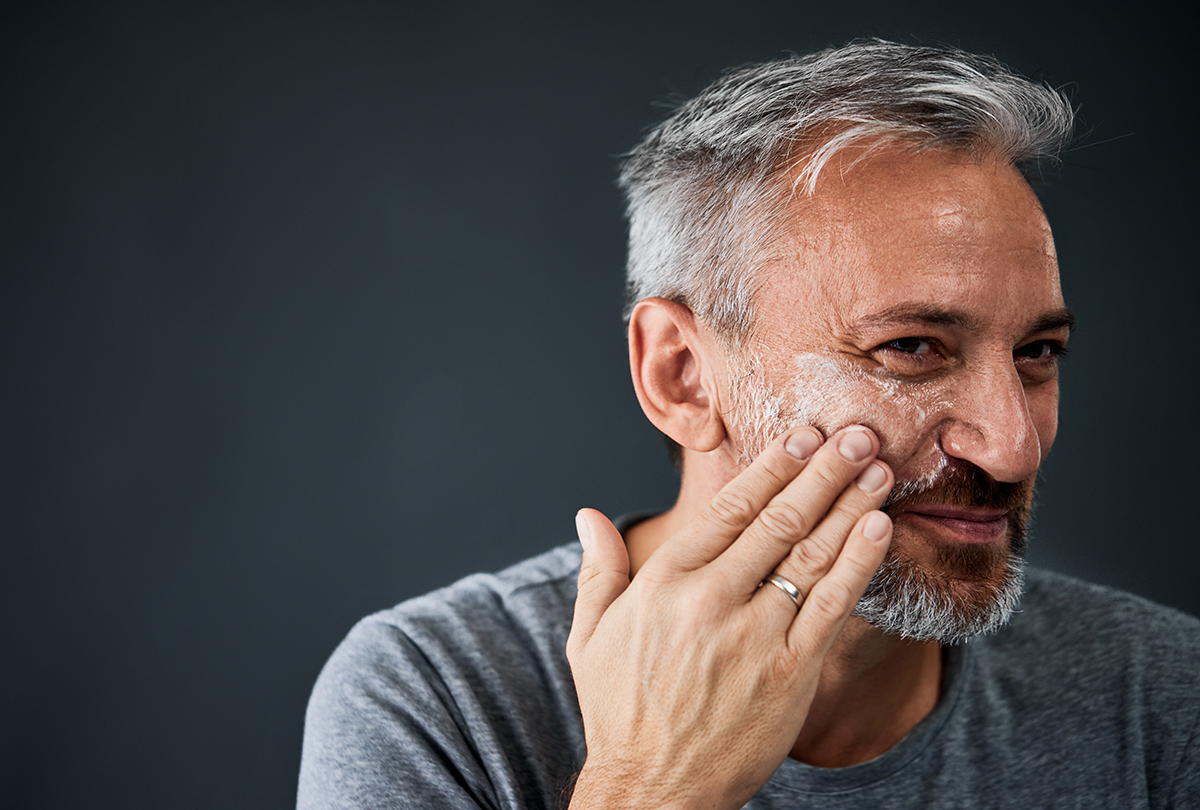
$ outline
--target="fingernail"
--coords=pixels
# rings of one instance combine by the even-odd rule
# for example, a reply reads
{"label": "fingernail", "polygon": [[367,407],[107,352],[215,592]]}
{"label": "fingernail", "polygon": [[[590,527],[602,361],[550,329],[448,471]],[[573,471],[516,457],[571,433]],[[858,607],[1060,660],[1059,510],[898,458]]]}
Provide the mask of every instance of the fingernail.
{"label": "fingernail", "polygon": [[579,540],[584,551],[587,551],[591,542],[590,532],[587,524],[581,513],[577,513],[575,520]]}
{"label": "fingernail", "polygon": [[871,440],[866,430],[855,430],[841,435],[838,446],[843,457],[854,462],[861,461],[871,453],[873,448]]}
{"label": "fingernail", "polygon": [[884,486],[887,480],[887,474],[880,464],[873,463],[864,470],[859,476],[857,480],[857,484],[859,488],[869,493],[874,493]]}
{"label": "fingernail", "polygon": [[891,523],[890,519],[882,512],[873,512],[868,518],[863,527],[863,532],[864,536],[873,541],[880,541],[887,537],[890,529]]}
{"label": "fingernail", "polygon": [[788,438],[785,444],[785,448],[790,455],[802,460],[810,458],[820,446],[821,440],[814,432],[803,430]]}

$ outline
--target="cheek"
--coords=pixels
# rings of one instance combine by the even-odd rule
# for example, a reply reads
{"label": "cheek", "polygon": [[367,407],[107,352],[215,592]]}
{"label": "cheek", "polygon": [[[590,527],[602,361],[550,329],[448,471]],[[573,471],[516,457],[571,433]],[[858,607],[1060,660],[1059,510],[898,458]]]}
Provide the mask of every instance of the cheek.
{"label": "cheek", "polygon": [[822,430],[827,436],[850,424],[861,424],[871,428],[879,436],[881,443],[880,457],[890,465],[900,479],[913,478],[937,471],[945,462],[932,431],[952,399],[946,386],[937,384],[913,385],[876,377],[858,370],[836,369],[826,360],[824,364],[800,363],[791,392],[797,407],[792,421],[811,424]]}
{"label": "cheek", "polygon": [[855,421],[872,428],[881,439],[880,458],[891,466],[898,480],[908,480],[935,473],[943,468],[946,460],[936,439],[935,431],[949,402],[945,392],[937,388],[908,388],[902,384],[873,384],[867,383],[859,396],[863,409],[856,420],[847,420],[845,424]]}
{"label": "cheek", "polygon": [[1027,403],[1032,423],[1039,439],[1042,460],[1047,456],[1056,437],[1058,418],[1058,391],[1057,380],[1040,386],[1034,391],[1027,393]]}

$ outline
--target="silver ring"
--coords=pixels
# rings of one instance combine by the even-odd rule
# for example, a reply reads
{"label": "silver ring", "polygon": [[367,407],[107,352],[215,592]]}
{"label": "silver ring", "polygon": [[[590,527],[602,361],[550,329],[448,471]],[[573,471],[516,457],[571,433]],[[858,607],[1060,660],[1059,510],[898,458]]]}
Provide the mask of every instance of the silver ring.
{"label": "silver ring", "polygon": [[798,588],[792,583],[786,579],[778,575],[772,575],[762,584],[770,583],[776,586],[788,596],[795,604],[798,610],[801,608],[803,598]]}

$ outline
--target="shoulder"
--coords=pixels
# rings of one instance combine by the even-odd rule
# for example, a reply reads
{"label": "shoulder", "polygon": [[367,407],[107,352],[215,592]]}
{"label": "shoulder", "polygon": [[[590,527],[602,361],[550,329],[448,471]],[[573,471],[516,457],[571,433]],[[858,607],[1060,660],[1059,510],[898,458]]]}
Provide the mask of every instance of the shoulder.
{"label": "shoulder", "polygon": [[1033,569],[1028,573],[1026,594],[1008,627],[975,645],[997,668],[1015,667],[1026,682],[1042,679],[1050,689],[1069,682],[1080,688],[1111,692],[1119,681],[1168,700],[1177,695],[1194,705],[1200,695],[1200,619],[1132,594],[1041,569]]}
{"label": "shoulder", "polygon": [[1077,650],[1084,649],[1120,658],[1152,659],[1164,666],[1179,665],[1194,675],[1200,674],[1200,619],[1120,590],[1079,580],[1062,574],[1035,568],[1028,573],[1026,593],[1009,629],[1009,643],[1032,644]]}
{"label": "shoulder", "polygon": [[1042,570],[1031,570],[1022,604],[1009,625],[994,635],[970,643],[970,699],[961,708],[967,721],[1012,744],[1003,755],[1020,758],[1023,773],[1038,769],[1076,779],[1069,790],[1102,789],[1135,807],[1148,797],[1191,796],[1200,786],[1196,779],[1196,733],[1200,723],[1200,620],[1128,593]]}
{"label": "shoulder", "polygon": [[459,680],[478,686],[478,680],[528,677],[530,659],[555,659],[563,655],[572,615],[580,557],[575,546],[562,546],[497,573],[472,575],[455,583],[364,618],[351,631],[332,656],[321,679],[356,682],[376,671],[417,673],[450,685]]}
{"label": "shoulder", "polygon": [[561,637],[564,644],[574,603],[580,556],[575,545],[565,545],[519,563],[498,573],[474,574],[450,585],[365,618],[351,631],[344,644],[348,652],[374,654],[389,647],[402,635],[429,654],[469,653],[473,649],[504,649],[506,645],[519,645]]}
{"label": "shoulder", "polygon": [[[301,771],[301,806],[328,807],[318,796],[359,796],[369,803],[394,804],[397,795],[418,796],[441,806],[492,806],[498,792],[527,792],[523,800],[531,807],[560,789],[582,749],[582,731],[565,649],[573,608],[580,555],[576,546],[562,546],[495,574],[478,574],[360,620],[332,655],[315,684],[307,713]],[[525,773],[521,784],[497,785],[496,774]]]}

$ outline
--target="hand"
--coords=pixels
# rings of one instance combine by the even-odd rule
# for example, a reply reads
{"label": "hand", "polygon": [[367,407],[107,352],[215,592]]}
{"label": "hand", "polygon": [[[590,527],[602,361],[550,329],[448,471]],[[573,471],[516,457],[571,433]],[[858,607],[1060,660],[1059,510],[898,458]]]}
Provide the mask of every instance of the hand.
{"label": "hand", "polygon": [[[581,510],[577,521],[585,548],[572,630],[566,647],[583,715],[588,757],[577,781],[571,807],[741,807],[770,777],[794,745],[814,695],[825,656],[883,557],[891,537],[891,522],[878,510],[893,482],[891,470],[875,458],[879,441],[868,429],[855,426],[839,432],[826,443],[813,428],[800,428],[780,436],[749,467],[729,483],[685,530],[665,542],[644,564],[631,584],[628,557],[620,534],[599,511]],[[759,584],[774,572],[795,584],[803,596],[800,610],[778,586]]]}

